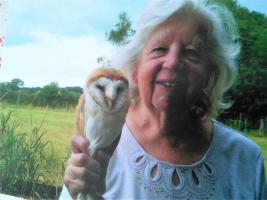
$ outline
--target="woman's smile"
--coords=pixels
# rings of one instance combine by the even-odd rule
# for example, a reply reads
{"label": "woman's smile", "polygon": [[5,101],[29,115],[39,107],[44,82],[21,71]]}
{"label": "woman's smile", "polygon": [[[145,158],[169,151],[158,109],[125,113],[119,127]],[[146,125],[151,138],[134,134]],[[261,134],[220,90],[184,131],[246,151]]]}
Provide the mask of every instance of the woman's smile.
{"label": "woman's smile", "polygon": [[175,87],[175,83],[174,81],[166,80],[156,80],[154,83],[154,89],[153,93],[152,100],[155,104],[156,106],[157,104],[159,109],[160,108],[165,109],[166,108],[168,104],[168,100],[170,95],[173,91],[174,85]]}
{"label": "woman's smile", "polygon": [[163,86],[166,87],[170,88],[175,86],[175,82],[173,81],[155,81],[155,83]]}

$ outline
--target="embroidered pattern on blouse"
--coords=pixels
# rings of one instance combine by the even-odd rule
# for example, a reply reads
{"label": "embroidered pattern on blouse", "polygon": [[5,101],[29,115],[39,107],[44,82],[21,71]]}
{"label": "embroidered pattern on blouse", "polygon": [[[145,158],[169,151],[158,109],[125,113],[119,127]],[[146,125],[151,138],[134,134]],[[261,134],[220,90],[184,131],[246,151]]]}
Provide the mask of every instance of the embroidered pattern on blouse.
{"label": "embroidered pattern on blouse", "polygon": [[[141,151],[137,151],[129,157],[129,163],[131,167],[135,170],[137,176],[137,180],[140,185],[146,190],[154,193],[160,197],[166,199],[207,199],[211,198],[214,192],[215,188],[215,182],[217,173],[212,163],[207,161],[200,162],[196,165],[191,167],[181,166],[169,165],[165,163],[159,162],[154,159],[148,155]],[[176,178],[176,181],[173,180]]]}

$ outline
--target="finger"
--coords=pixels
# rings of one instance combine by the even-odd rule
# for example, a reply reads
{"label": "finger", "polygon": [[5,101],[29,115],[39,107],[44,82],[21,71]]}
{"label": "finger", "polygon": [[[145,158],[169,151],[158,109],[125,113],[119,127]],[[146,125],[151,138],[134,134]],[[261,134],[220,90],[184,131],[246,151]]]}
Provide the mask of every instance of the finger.
{"label": "finger", "polygon": [[69,182],[66,180],[64,180],[64,182],[70,193],[72,197],[74,197],[75,200],[77,196],[80,193],[88,193],[92,194],[97,192],[96,186],[93,184],[91,184],[91,185],[84,182],[80,181],[76,179],[74,180],[69,180]]}
{"label": "finger", "polygon": [[74,199],[76,199],[78,194],[81,193],[88,193],[92,195],[96,194],[98,192],[97,187],[98,183],[93,183],[89,184],[86,182],[82,181],[78,179],[71,179],[68,181],[69,180],[64,180],[64,182],[69,191],[69,192],[73,198]]}
{"label": "finger", "polygon": [[100,177],[98,173],[95,173],[91,171],[84,167],[80,167],[72,166],[67,168],[65,173],[64,180],[66,180],[70,182],[74,181],[80,183],[85,183],[89,185],[96,184],[98,184],[100,181]]}
{"label": "finger", "polygon": [[88,153],[88,148],[90,144],[89,140],[88,140],[84,137],[80,135],[74,135],[73,137],[72,135],[71,142],[72,152],[75,153]]}
{"label": "finger", "polygon": [[101,164],[96,160],[91,157],[87,154],[83,153],[77,153],[75,154],[73,153],[68,161],[68,166],[84,167],[91,171],[98,173],[100,173],[101,169]]}

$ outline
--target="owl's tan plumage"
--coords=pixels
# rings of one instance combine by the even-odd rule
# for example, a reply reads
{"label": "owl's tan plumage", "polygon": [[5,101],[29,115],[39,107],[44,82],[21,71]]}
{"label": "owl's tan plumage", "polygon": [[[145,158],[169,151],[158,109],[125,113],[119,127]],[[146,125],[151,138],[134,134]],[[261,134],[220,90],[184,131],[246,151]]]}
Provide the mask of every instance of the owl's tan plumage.
{"label": "owl's tan plumage", "polygon": [[79,101],[76,108],[76,128],[78,133],[86,136],[90,141],[90,153],[93,155],[96,149],[105,147],[111,144],[119,135],[121,131],[128,108],[129,104],[129,90],[128,81],[126,77],[120,70],[112,68],[98,68],[89,75],[86,81],[83,89],[83,93],[80,97]]}
{"label": "owl's tan plumage", "polygon": [[84,104],[85,102],[84,95],[81,95],[79,98],[78,103],[76,107],[76,131],[78,134],[85,135],[85,131],[84,126],[85,126],[84,117]]}

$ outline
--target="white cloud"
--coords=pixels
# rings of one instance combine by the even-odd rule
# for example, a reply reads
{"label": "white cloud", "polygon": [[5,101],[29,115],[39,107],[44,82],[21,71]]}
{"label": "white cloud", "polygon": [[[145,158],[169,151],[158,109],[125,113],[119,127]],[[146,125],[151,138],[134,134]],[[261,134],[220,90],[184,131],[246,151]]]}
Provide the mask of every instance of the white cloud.
{"label": "white cloud", "polygon": [[42,31],[36,30],[31,33],[34,37],[36,42],[29,44],[4,47],[3,52],[3,64],[0,70],[0,82],[9,81],[14,78],[19,78],[23,80],[26,86],[42,86],[51,82],[54,81],[58,82],[60,86],[73,86],[77,85],[82,86],[88,72],[98,66],[96,62],[97,57],[104,56],[111,58],[114,51],[112,46],[106,42],[99,39],[95,36],[86,35],[82,35],[78,37],[72,37],[57,35]]}
{"label": "white cloud", "polygon": [[105,32],[111,29],[118,21],[118,14],[125,10],[134,19],[142,9],[147,0],[137,0],[133,2],[129,0],[45,0],[40,0],[36,1],[28,0],[11,0],[6,34],[6,46],[2,49],[3,55],[2,66],[0,69],[0,82],[12,80],[14,78],[19,78],[23,80],[26,86],[42,86],[56,80],[62,86],[82,85],[84,80],[90,69],[97,66],[96,61],[97,57],[101,56],[112,57],[111,55],[114,51],[109,43],[105,41]]}

